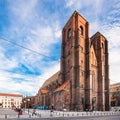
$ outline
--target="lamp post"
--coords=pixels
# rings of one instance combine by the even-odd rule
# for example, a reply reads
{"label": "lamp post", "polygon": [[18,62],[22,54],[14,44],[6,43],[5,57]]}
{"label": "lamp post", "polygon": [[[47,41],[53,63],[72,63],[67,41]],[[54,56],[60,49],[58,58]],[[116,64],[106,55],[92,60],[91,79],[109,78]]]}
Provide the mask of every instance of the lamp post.
{"label": "lamp post", "polygon": [[28,107],[27,105],[28,109],[28,115],[29,113],[29,105],[30,99],[28,97],[27,101]]}
{"label": "lamp post", "polygon": [[26,101],[24,99],[24,112],[26,108]]}

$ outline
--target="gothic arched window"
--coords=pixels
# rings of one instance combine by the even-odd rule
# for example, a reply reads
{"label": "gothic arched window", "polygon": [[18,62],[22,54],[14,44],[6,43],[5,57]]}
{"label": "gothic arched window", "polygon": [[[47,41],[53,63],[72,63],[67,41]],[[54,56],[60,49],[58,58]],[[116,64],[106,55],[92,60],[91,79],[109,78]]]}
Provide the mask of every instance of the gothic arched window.
{"label": "gothic arched window", "polygon": [[84,27],[80,26],[79,31],[80,31],[80,35],[83,35],[84,31],[83,32],[83,28]]}
{"label": "gothic arched window", "polygon": [[103,49],[104,52],[104,43],[101,43],[101,46]]}
{"label": "gothic arched window", "polygon": [[68,38],[71,38],[72,34],[72,29],[70,27],[68,30]]}

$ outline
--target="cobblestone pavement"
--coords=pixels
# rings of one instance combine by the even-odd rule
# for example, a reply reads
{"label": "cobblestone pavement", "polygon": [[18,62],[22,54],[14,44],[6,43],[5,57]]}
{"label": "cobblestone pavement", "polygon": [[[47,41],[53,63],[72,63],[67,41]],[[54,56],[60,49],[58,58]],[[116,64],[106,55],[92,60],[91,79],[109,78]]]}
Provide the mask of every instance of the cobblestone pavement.
{"label": "cobblestone pavement", "polygon": [[[15,110],[9,109],[1,109],[0,107],[0,120],[11,118],[11,119],[12,120],[12,118],[19,118],[18,112],[13,111]],[[22,117],[25,118],[29,118],[29,115],[27,113],[23,112]]]}
{"label": "cobblestone pavement", "polygon": [[[68,117],[54,118],[33,118],[19,119],[22,120],[120,120],[120,116],[119,115],[115,115],[113,116],[101,116],[97,117],[99,116],[90,117],[86,116],[88,117],[75,117],[69,118],[71,117],[66,118]],[[9,120],[20,120],[18,119],[6,119]],[[2,120],[4,119],[0,119],[1,120]]]}
{"label": "cobblestone pavement", "polygon": [[[29,115],[28,112],[27,114],[28,110],[27,108],[26,111],[24,111],[22,115],[18,116],[18,113],[13,110],[9,109],[0,109],[0,120],[6,120],[4,119],[11,120],[120,120],[120,112],[104,112],[106,111],[102,112],[98,111],[100,112],[95,111],[97,112],[69,112],[55,111],[51,113],[50,111],[36,110],[37,114],[33,116],[32,115],[32,111],[34,110],[30,109],[29,110]],[[6,115],[8,116],[5,116]]]}

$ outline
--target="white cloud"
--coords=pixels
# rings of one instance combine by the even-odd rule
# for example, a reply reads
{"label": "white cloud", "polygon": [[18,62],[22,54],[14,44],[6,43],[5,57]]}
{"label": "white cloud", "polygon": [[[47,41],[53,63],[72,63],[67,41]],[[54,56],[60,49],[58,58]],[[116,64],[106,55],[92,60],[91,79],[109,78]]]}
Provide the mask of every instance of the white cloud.
{"label": "white cloud", "polygon": [[56,38],[60,38],[61,36],[61,30],[59,30],[55,32],[55,36]]}
{"label": "white cloud", "polygon": [[18,66],[18,63],[14,57],[8,58],[5,56],[5,52],[6,48],[5,50],[4,48],[0,46],[0,61],[1,65],[0,63],[0,69],[7,70],[9,70]]}
{"label": "white cloud", "polygon": [[[119,4],[113,5],[117,9],[113,9],[109,12],[109,16],[106,17],[106,12],[102,11],[109,6],[104,5],[105,0],[85,0],[81,1],[77,0],[65,0],[66,4],[66,8],[63,8],[65,14],[61,14],[57,11],[51,11],[56,13],[46,14],[48,9],[46,7],[45,11],[38,9],[40,1],[36,0],[17,0],[17,2],[9,2],[9,19],[10,25],[3,29],[4,30],[4,34],[8,39],[21,45],[36,51],[44,55],[49,56],[54,56],[54,52],[50,50],[55,46],[53,45],[60,43],[61,39],[61,28],[62,18],[69,14],[64,10],[77,10],[82,12],[86,19],[90,20],[90,29],[91,35],[99,30],[107,38],[109,42],[110,56],[110,79],[118,81],[119,76],[119,72],[114,72],[119,70],[119,64],[120,58],[119,53],[120,49],[118,49],[120,41],[119,33],[120,29],[118,23],[114,23],[114,25],[109,25],[108,22],[113,21],[120,19],[112,16],[118,15],[119,11]],[[15,46],[9,45],[7,48],[4,44],[0,44],[0,79],[1,77],[0,84],[0,91],[4,90],[9,91],[19,92],[20,91],[27,95],[28,94],[32,94],[34,95],[43,83],[43,82],[60,69],[59,61],[54,61],[51,59],[45,61],[45,57],[21,48],[17,47],[14,48],[15,53],[8,57],[6,56],[6,52]],[[8,71],[14,68],[19,68],[21,64],[25,65],[33,74],[33,75],[11,72]],[[36,71],[40,71],[40,75],[34,74]],[[102,16],[104,17],[104,22],[99,18]],[[118,59],[112,59],[116,57]],[[61,21],[58,19],[60,17]],[[42,14],[45,13],[45,17],[44,14]]]}
{"label": "white cloud", "polygon": [[75,2],[77,1],[71,0],[67,1],[69,0],[65,0],[66,2],[66,7],[71,7],[74,3]]}
{"label": "white cloud", "polygon": [[[50,53],[51,49],[51,45],[52,46],[58,42],[61,34],[60,31],[59,21],[54,21],[50,23],[49,23],[50,21],[44,18],[39,17],[39,14],[37,12],[37,8],[36,6],[38,1],[36,0],[24,1],[18,0],[18,1],[13,3],[9,2],[10,16],[11,25],[5,30],[8,34],[8,40],[15,41],[16,43],[31,49],[38,52],[39,53],[42,55],[28,51],[24,49],[20,49],[19,47],[19,51],[12,57],[16,59],[17,64],[21,63],[26,65],[26,66],[29,70],[33,71],[36,69],[41,70],[41,67],[38,67],[41,65],[42,61],[41,60],[45,57],[41,55],[50,56],[51,57]],[[18,65],[14,66],[17,67],[18,67]],[[27,7],[26,5],[27,3]],[[16,23],[15,21],[16,19]],[[11,63],[10,65],[12,65]],[[6,32],[5,33],[6,35]],[[14,63],[15,65],[15,62]]]}
{"label": "white cloud", "polygon": [[30,94],[35,95],[38,91],[39,89],[46,79],[47,79],[52,75],[57,72],[60,68],[59,69],[60,64],[59,66],[59,62],[60,61],[51,63],[51,66],[49,67],[46,66],[46,68],[43,68],[42,75],[37,76],[29,75],[25,75],[13,73],[10,73],[6,71],[0,71],[0,80],[1,78],[0,85],[0,91],[3,92],[7,92],[11,91],[15,93],[19,91],[19,92],[21,91],[22,92],[23,90],[25,96],[26,95],[32,95]]}
{"label": "white cloud", "polygon": [[59,21],[57,21],[54,25],[54,29],[55,27],[54,31],[55,35],[55,39],[60,38],[61,38],[62,34],[61,35],[62,31],[61,28],[59,24]]}
{"label": "white cloud", "polygon": [[[1,68],[4,68],[4,66],[8,66],[4,70],[0,71],[1,74],[0,89],[1,87],[0,91],[7,92],[15,92],[13,93],[19,92],[23,92],[25,96],[26,95],[33,95],[38,92],[38,90],[45,80],[59,70],[59,61],[52,61],[46,62],[41,60],[45,57],[37,54],[24,49],[19,49],[19,51],[15,54],[9,58],[6,57],[5,52],[8,49],[2,48],[5,46],[1,47],[1,50],[0,55],[1,53],[0,64]],[[35,29],[32,29],[32,27],[26,28],[26,32],[24,34],[25,29],[23,29],[19,30],[19,23],[18,26],[12,24],[9,29],[10,30],[12,34],[11,33],[12,38],[16,37],[13,31],[15,30],[17,35],[18,34],[22,35],[26,34],[29,35],[24,38],[23,42],[18,39],[17,38],[18,44],[19,44],[26,47],[38,52],[39,53],[44,54],[42,55],[50,56],[50,52],[51,46],[52,46],[56,43],[59,42],[58,39],[54,39],[60,37],[59,28],[60,30],[59,23],[57,22],[52,27],[48,25],[47,27],[45,26],[38,25],[38,23],[36,23],[36,25]],[[8,72],[8,70],[13,70],[11,69],[15,68],[19,69],[19,64],[21,64],[25,65],[28,69],[34,73],[34,71],[39,70],[40,73],[43,73],[40,75],[24,75],[21,73]],[[20,37],[22,36],[18,36],[18,38]]]}
{"label": "white cloud", "polygon": [[22,22],[26,22],[32,17],[33,17],[34,14],[35,16],[35,11],[34,10],[37,4],[38,0],[17,0],[17,2],[9,2],[9,8],[12,13],[11,15],[12,19],[13,17],[18,18],[18,19],[24,21]]}
{"label": "white cloud", "polygon": [[110,67],[110,83],[112,84],[113,83],[120,82],[120,78],[119,80],[120,76],[119,72],[120,70],[120,66],[119,68],[120,64],[120,53],[119,55],[120,51],[120,48],[116,49],[113,49],[113,50],[109,52],[109,54],[110,62],[109,60],[110,65],[109,63]]}
{"label": "white cloud", "polygon": [[81,1],[77,0],[65,0],[66,4],[66,7],[68,7],[73,10],[76,10],[74,9],[79,10],[80,10],[84,8],[89,9],[88,15],[89,14],[91,14],[90,11],[93,11],[94,9],[94,13],[91,13],[93,14],[97,14],[101,12],[102,8],[101,10],[102,6],[104,0],[85,0]]}
{"label": "white cloud", "polygon": [[99,21],[97,20],[95,20],[91,22],[90,25],[90,36],[92,36],[94,34],[98,31],[99,31],[100,25]]}
{"label": "white cloud", "polygon": [[106,30],[104,26],[104,33],[107,38],[109,40],[110,50],[112,47],[116,47],[119,46],[120,40],[120,35],[118,34],[120,34],[119,30],[120,32],[120,27],[116,26],[111,26],[113,27],[107,27]]}
{"label": "white cloud", "polygon": [[60,70],[60,62],[58,61],[55,62],[51,62],[50,67],[47,67],[47,66],[42,69],[43,71],[42,70],[42,75],[39,77],[43,79],[40,79],[39,83],[40,81],[40,88],[45,81],[47,79]]}

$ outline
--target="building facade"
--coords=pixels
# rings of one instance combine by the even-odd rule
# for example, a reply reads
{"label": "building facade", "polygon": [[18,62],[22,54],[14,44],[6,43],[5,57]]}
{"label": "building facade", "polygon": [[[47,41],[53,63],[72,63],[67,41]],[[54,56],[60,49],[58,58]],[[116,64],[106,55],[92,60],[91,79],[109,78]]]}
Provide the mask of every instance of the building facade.
{"label": "building facade", "polygon": [[116,84],[111,84],[110,87],[110,97],[111,107],[120,107],[120,83],[114,83]]}
{"label": "building facade", "polygon": [[10,108],[15,107],[18,108],[16,107],[20,108],[22,101],[22,95],[18,94],[12,94],[4,93],[0,93],[0,106],[3,108]]}
{"label": "building facade", "polygon": [[34,108],[37,103],[36,100],[37,100],[36,96],[25,96],[27,97],[23,97],[22,101],[21,108]]}
{"label": "building facade", "polygon": [[108,43],[106,39],[102,34],[98,32],[95,34],[90,38],[89,32],[90,32],[89,28],[89,24],[87,20],[80,15],[77,11],[75,11],[68,21],[64,27],[62,31],[62,37],[61,54],[61,58],[60,71],[59,71],[47,80],[45,82],[38,92],[39,105],[40,105],[54,106],[55,109],[60,110],[64,109],[64,108],[68,110],[75,110],[82,111],[87,109],[90,110],[109,110],[109,93],[109,80],[109,73],[108,52]]}

